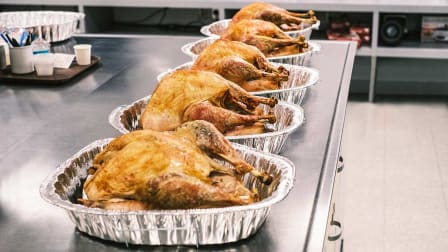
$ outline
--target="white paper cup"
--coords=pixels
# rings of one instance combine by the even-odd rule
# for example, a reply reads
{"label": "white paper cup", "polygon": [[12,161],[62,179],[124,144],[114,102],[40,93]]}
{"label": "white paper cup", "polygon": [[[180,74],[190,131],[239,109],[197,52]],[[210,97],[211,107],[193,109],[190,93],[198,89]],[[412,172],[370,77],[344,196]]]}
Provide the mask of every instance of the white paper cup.
{"label": "white paper cup", "polygon": [[74,48],[76,61],[78,65],[87,65],[91,64],[91,45],[89,44],[78,44],[80,45],[76,45],[72,48]]}
{"label": "white paper cup", "polygon": [[34,55],[34,65],[36,72],[37,76],[49,76],[53,75],[54,69],[54,64],[55,58],[54,54],[36,54],[38,55]]}
{"label": "white paper cup", "polygon": [[33,55],[32,46],[24,46],[22,47],[16,47],[10,48],[10,53],[11,69],[12,73],[17,74],[25,74],[30,73],[34,71],[33,60]]}

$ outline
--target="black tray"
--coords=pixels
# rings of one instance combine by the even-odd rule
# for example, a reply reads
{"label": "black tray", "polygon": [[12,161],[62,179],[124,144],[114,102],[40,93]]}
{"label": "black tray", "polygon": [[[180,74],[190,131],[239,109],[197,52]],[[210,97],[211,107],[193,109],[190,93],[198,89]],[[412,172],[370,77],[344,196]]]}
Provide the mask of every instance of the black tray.
{"label": "black tray", "polygon": [[71,64],[70,68],[66,69],[58,68],[54,68],[54,74],[51,76],[37,76],[35,72],[27,74],[13,74],[10,67],[9,67],[2,71],[0,71],[0,81],[13,82],[20,82],[44,84],[61,84],[66,82],[86,71],[99,63],[101,59],[97,56],[91,56],[91,65],[78,65],[75,60]]}

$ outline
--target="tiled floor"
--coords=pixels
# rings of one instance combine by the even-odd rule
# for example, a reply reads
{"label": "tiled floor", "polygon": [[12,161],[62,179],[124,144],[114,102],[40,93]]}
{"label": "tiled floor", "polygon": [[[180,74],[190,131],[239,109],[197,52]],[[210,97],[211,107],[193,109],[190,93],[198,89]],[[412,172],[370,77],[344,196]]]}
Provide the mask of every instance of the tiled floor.
{"label": "tiled floor", "polygon": [[345,162],[342,187],[343,193],[344,243],[344,251],[420,251],[448,251],[448,99],[435,98],[389,97],[373,103],[362,101],[350,100],[347,111],[342,150]]}

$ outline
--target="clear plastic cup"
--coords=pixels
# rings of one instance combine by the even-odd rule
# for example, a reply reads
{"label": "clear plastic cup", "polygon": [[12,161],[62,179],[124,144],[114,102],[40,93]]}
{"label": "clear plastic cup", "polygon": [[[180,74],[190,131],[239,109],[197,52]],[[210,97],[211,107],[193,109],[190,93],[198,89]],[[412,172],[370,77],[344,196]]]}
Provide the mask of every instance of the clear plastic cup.
{"label": "clear plastic cup", "polygon": [[55,58],[54,54],[38,54],[33,56],[34,58],[34,65],[36,72],[37,76],[49,76],[53,75],[54,71],[54,64]]}

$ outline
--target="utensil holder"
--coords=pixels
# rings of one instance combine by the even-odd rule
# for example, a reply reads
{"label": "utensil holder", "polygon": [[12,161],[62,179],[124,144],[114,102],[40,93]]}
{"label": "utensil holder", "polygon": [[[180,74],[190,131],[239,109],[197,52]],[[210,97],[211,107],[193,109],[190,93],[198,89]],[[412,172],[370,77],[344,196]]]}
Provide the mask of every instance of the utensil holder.
{"label": "utensil holder", "polygon": [[26,74],[30,73],[34,71],[32,46],[23,46],[21,47],[16,47],[10,48],[10,50],[11,72],[15,74]]}

